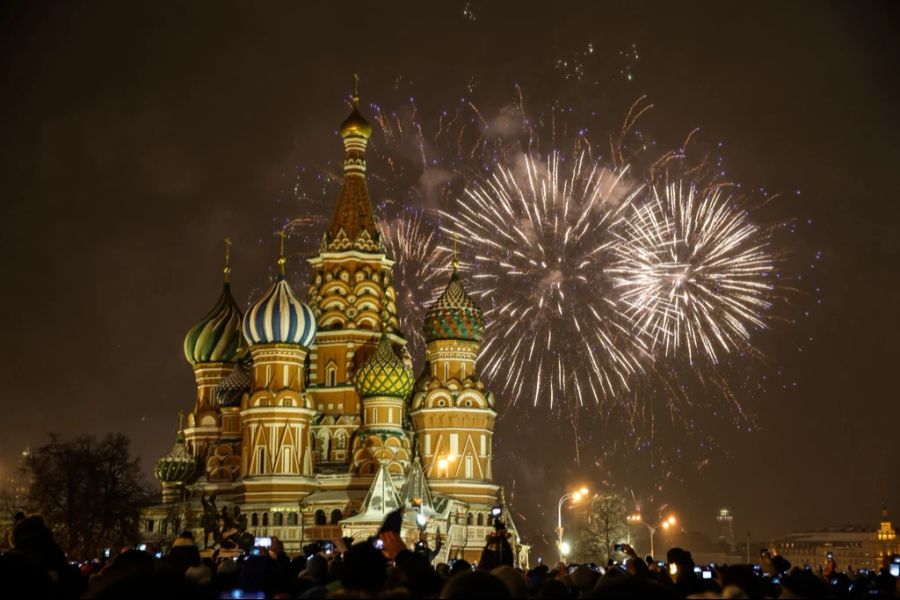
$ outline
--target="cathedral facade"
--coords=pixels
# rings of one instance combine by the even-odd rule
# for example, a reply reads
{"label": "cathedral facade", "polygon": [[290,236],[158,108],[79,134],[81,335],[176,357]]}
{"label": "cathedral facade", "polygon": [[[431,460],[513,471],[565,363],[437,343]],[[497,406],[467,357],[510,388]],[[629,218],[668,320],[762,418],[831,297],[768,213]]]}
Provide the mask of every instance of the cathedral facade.
{"label": "cathedral facade", "polygon": [[163,544],[183,528],[194,528],[197,540],[223,535],[215,511],[235,515],[228,523],[256,537],[277,536],[293,552],[312,542],[350,536],[358,541],[376,533],[386,514],[401,506],[407,507],[402,534],[410,545],[424,538],[433,548],[438,535],[443,543],[439,559],[462,558],[476,562],[492,528],[491,510],[499,507],[521,562],[527,562],[527,547],[522,544],[492,473],[494,398],[478,377],[476,360],[484,333],[483,313],[466,292],[455,261],[445,290],[428,310],[423,325],[426,343],[425,370],[416,378],[399,323],[397,293],[390,276],[394,262],[385,252],[366,184],[366,148],[373,129],[360,113],[354,96],[353,111],[339,128],[344,148],[344,178],[332,221],[324,236],[317,256],[308,259],[313,275],[303,303],[285,277],[284,236],[277,277],[268,290],[245,311],[234,301],[229,287],[230,269],[226,261],[224,286],[215,307],[185,336],[184,353],[195,374],[197,395],[172,449],[156,463],[155,474],[162,486],[162,502],[146,510],[142,522],[142,539]]}

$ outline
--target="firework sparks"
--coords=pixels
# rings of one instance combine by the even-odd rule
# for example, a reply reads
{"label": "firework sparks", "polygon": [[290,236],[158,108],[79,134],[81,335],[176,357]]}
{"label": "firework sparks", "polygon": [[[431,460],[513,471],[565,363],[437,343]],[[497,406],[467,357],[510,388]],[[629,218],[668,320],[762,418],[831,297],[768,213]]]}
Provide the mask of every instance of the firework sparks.
{"label": "firework sparks", "polygon": [[628,387],[631,377],[642,370],[642,360],[647,353],[639,339],[631,335],[629,320],[607,293],[612,288],[604,272],[617,241],[612,232],[640,188],[631,189],[626,179],[627,167],[611,169],[587,159],[584,152],[569,157],[553,152],[546,162],[527,153],[512,167],[498,167],[493,174],[470,187],[454,213],[442,213],[448,222],[441,229],[458,238],[468,254],[472,293],[481,297],[489,330],[483,350],[484,372],[512,403],[523,397],[532,397],[535,405],[546,399],[550,406],[574,400],[579,405],[601,402]]}
{"label": "firework sparks", "polygon": [[425,222],[423,212],[408,210],[403,216],[390,220],[382,219],[379,224],[387,255],[396,261],[392,271],[393,279],[402,303],[401,328],[409,344],[409,352],[413,358],[424,356],[425,343],[421,325],[424,320],[425,310],[430,303],[423,298],[429,294],[432,302],[440,292],[444,283],[443,273],[448,262],[449,250],[438,243],[435,227]]}
{"label": "firework sparks", "polygon": [[774,267],[765,232],[748,220],[747,213],[724,193],[720,185],[703,191],[689,183],[675,182],[662,186],[651,186],[645,202],[632,202],[628,217],[621,222],[620,243],[613,246],[617,259],[612,269],[625,311],[652,350],[661,348],[666,357],[684,351],[692,364],[700,352],[715,364],[721,354],[749,346],[752,330],[766,327],[763,313],[771,307],[770,295],[773,287],[768,278]]}

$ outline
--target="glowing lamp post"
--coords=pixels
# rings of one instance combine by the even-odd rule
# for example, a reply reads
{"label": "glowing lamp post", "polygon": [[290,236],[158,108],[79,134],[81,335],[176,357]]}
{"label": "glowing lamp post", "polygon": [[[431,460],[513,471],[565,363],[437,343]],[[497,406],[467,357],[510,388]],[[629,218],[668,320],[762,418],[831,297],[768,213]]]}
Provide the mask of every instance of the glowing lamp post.
{"label": "glowing lamp post", "polygon": [[626,518],[629,523],[638,523],[644,525],[648,530],[650,534],[650,555],[655,558],[654,539],[654,535],[657,530],[661,528],[667,530],[677,523],[676,517],[671,515],[654,526],[644,522],[640,513],[633,513]]}
{"label": "glowing lamp post", "polygon": [[[589,490],[584,486],[577,490],[563,494],[560,498],[558,504],[558,525],[557,529],[558,539],[558,544],[561,561],[566,557],[571,549],[570,545],[563,542],[563,535],[564,531],[562,523],[562,508],[568,498],[574,502],[578,502],[583,498],[587,497]],[[568,550],[564,553],[563,548],[564,543]]]}

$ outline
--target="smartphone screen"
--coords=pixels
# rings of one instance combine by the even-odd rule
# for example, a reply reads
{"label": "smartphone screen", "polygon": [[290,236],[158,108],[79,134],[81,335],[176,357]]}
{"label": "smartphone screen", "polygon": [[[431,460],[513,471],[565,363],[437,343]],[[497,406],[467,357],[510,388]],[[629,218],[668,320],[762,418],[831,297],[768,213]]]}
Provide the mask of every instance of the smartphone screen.
{"label": "smartphone screen", "polygon": [[712,579],[712,572],[708,570],[703,570],[702,573],[702,578],[705,579]]}
{"label": "smartphone screen", "polygon": [[896,577],[900,577],[900,563],[891,563],[889,567],[889,572],[891,576]]}

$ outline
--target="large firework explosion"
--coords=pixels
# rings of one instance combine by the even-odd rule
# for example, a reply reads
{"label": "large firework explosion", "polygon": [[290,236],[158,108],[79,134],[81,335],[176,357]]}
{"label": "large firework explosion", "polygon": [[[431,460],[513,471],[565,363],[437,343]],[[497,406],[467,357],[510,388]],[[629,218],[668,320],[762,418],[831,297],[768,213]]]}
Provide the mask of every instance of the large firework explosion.
{"label": "large firework explosion", "polygon": [[768,237],[760,227],[749,221],[747,212],[718,185],[701,191],[695,183],[679,181],[650,187],[646,199],[631,206],[614,250],[618,258],[611,272],[616,276],[616,288],[637,331],[653,349],[661,348],[666,356],[684,352],[692,364],[699,353],[715,364],[721,354],[740,350],[752,345],[751,332],[766,326],[764,313],[771,307],[773,261]]}
{"label": "large firework explosion", "polygon": [[442,229],[458,239],[471,256],[471,291],[481,297],[488,325],[487,341],[482,350],[483,370],[495,386],[499,385],[510,402],[527,396],[536,405],[545,401],[552,407],[558,402],[597,403],[628,387],[630,379],[642,370],[644,349],[611,295],[611,281],[605,274],[617,241],[613,235],[621,216],[639,190],[626,179],[627,168],[609,169],[587,159],[584,153],[563,157],[555,151],[546,160],[524,153],[513,167],[499,166],[492,175],[469,187],[455,212],[442,212],[446,220]]}

